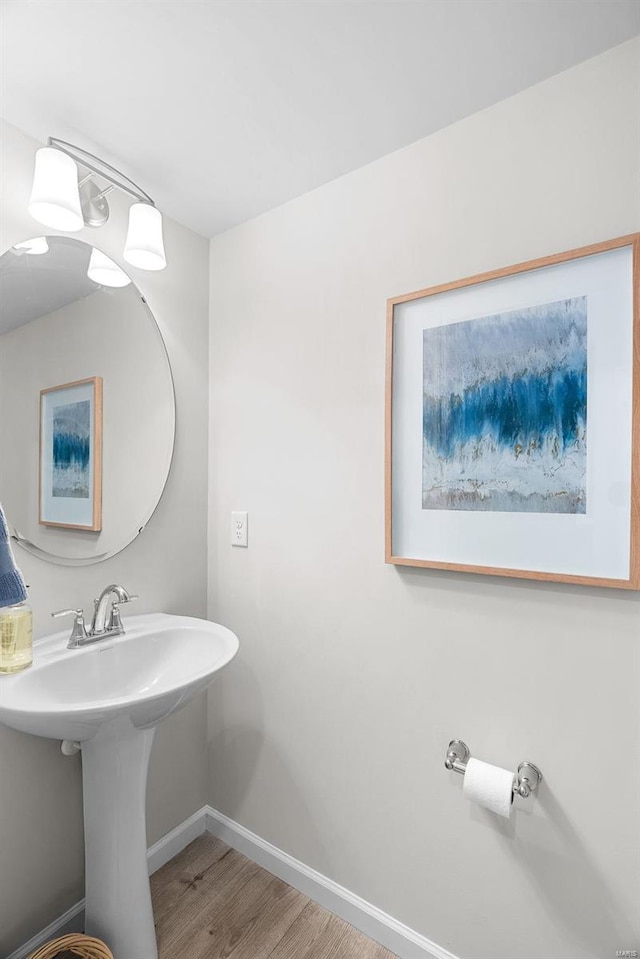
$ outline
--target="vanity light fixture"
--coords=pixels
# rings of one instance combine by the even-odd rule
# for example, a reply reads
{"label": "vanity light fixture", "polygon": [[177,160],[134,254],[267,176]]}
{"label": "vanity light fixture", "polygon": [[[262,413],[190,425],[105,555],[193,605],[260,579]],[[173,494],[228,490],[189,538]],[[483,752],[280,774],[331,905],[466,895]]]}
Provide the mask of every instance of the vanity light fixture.
{"label": "vanity light fixture", "polygon": [[[37,150],[33,186],[28,208],[31,215],[46,226],[65,232],[75,232],[86,226],[99,227],[108,221],[110,211],[106,196],[116,188],[136,199],[129,214],[129,226],[123,254],[126,261],[141,269],[160,270],[166,266],[162,229],[162,217],[149,195],[116,168],[80,147],[57,138],[49,137],[47,146]],[[103,189],[95,181],[96,177],[108,183]],[[79,177],[79,166],[88,172]]]}
{"label": "vanity light fixture", "polygon": [[127,236],[123,256],[126,261],[136,267],[147,270],[162,270],[166,265],[162,234],[162,220],[160,212],[154,207],[146,203],[134,203],[129,210],[129,222]]}
{"label": "vanity light fixture", "polygon": [[68,232],[74,232],[83,228],[84,224],[79,194],[76,165],[71,157],[51,147],[45,147],[36,152],[34,178],[28,209],[30,214],[39,222],[48,227]]}

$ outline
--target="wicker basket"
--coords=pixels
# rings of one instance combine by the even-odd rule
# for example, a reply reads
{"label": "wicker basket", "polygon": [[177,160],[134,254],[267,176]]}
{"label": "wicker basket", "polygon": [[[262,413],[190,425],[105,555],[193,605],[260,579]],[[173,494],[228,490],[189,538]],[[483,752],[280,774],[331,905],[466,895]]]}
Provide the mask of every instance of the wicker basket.
{"label": "wicker basket", "polygon": [[56,957],[69,954],[80,959],[114,959],[113,954],[102,941],[82,934],[70,934],[50,942],[32,954],[28,959],[56,959]]}

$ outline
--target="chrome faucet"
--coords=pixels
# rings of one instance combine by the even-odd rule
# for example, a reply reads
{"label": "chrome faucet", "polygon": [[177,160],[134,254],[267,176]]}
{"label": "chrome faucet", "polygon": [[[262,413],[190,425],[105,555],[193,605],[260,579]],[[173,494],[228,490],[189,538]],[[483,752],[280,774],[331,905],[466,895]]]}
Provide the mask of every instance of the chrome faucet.
{"label": "chrome faucet", "polygon": [[[105,638],[120,635],[125,632],[120,615],[120,605],[136,600],[138,596],[129,594],[127,590],[116,584],[111,584],[102,591],[98,599],[94,600],[94,614],[88,631],[86,627],[83,609],[64,609],[51,614],[53,618],[69,615],[75,615],[74,624],[67,648],[78,648]],[[111,605],[109,617],[107,624],[107,614],[110,601]]]}
{"label": "chrome faucet", "polygon": [[[94,601],[94,613],[89,633],[90,636],[98,636],[106,633],[117,634],[124,632],[120,616],[120,604],[131,602],[139,597],[130,595],[123,587],[116,584],[111,584],[104,589],[98,599]],[[112,601],[110,618],[108,626],[106,626],[108,605],[113,594],[118,598]]]}

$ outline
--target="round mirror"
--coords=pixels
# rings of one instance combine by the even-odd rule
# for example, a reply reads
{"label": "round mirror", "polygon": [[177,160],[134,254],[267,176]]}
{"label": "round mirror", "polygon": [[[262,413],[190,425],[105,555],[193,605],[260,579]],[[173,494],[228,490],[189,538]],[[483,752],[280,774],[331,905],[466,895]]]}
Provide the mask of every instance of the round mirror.
{"label": "round mirror", "polygon": [[66,565],[97,563],[122,550],[142,531],[160,500],[170,469],[175,433],[175,401],[171,371],[163,339],[149,307],[127,275],[100,251],[77,239],[56,236],[36,238],[16,245],[0,256],[0,497],[12,535],[22,547],[44,559]]}

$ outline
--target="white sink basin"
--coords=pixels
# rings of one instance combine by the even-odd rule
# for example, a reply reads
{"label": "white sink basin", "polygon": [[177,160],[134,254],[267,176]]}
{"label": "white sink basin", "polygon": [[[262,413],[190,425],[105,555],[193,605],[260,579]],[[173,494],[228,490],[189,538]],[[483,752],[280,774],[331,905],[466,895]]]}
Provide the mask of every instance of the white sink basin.
{"label": "white sink basin", "polygon": [[84,741],[92,739],[104,723],[121,716],[128,717],[134,727],[143,728],[154,725],[184,704],[211,682],[216,672],[232,659],[238,648],[237,636],[223,626],[199,619],[161,614],[151,614],[125,619],[126,634],[75,649],[67,649],[69,629],[34,643],[34,665],[23,672],[0,678],[0,721],[19,730],[48,738]]}
{"label": "white sink basin", "polygon": [[76,649],[67,649],[69,630],[35,642],[33,666],[18,674],[0,677],[0,721],[16,729],[48,738],[79,741],[82,750],[86,881],[85,932],[104,940],[118,959],[158,959],[148,878],[145,806],[148,766],[156,724],[192,699],[195,694],[210,684],[218,671],[233,658],[239,646],[236,636],[223,626],[199,619],[161,614],[131,617],[124,620],[125,634]]}

